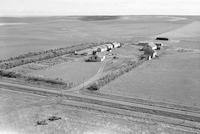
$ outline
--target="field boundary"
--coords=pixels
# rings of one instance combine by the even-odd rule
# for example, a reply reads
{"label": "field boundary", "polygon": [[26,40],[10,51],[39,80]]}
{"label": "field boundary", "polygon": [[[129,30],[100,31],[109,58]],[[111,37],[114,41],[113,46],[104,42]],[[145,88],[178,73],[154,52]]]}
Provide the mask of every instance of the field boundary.
{"label": "field boundary", "polygon": [[12,90],[20,92],[24,92],[44,96],[50,96],[48,95],[55,96],[61,96],[63,100],[67,100],[87,104],[91,104],[97,106],[109,108],[113,109],[114,111],[126,116],[131,116],[128,114],[129,115],[123,114],[127,112],[130,113],[134,112],[135,113],[149,115],[150,120],[155,118],[160,120],[160,122],[166,123],[174,125],[181,126],[193,129],[197,131],[200,131],[200,117],[195,115],[196,114],[187,114],[178,110],[172,110],[168,109],[158,108],[151,106],[140,105],[126,102],[113,100],[111,99],[107,99],[89,96],[72,93],[68,92],[68,93],[64,92],[62,93],[58,91],[44,89],[40,88],[30,87],[14,84],[0,82],[0,87],[1,87],[6,90]]}

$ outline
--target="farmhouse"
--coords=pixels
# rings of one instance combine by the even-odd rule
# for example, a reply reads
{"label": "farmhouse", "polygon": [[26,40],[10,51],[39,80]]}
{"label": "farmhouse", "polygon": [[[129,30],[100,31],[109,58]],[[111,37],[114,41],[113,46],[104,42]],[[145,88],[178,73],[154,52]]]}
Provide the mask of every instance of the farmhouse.
{"label": "farmhouse", "polygon": [[105,58],[105,56],[103,56],[93,55],[89,57],[87,61],[92,62],[100,62],[104,60]]}

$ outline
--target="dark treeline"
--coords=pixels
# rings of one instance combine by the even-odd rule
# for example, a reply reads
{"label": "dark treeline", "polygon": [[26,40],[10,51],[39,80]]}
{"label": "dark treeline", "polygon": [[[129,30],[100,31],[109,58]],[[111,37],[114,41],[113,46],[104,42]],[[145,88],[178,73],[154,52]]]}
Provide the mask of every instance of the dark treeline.
{"label": "dark treeline", "polygon": [[52,49],[44,51],[36,52],[31,52],[17,56],[18,57],[12,57],[8,59],[0,61],[0,69],[9,69],[18,66],[34,62],[39,61],[40,61],[52,58],[59,56],[61,56],[67,54],[74,53],[72,52],[81,50],[95,46],[101,45],[106,42],[102,42],[98,43],[87,43],[81,44],[74,46],[67,47],[63,48]]}
{"label": "dark treeline", "polygon": [[22,74],[12,71],[4,70],[0,70],[0,76],[8,78],[14,78],[23,80],[34,84],[34,83],[38,83],[36,84],[40,83],[44,84],[45,83],[46,85],[50,85],[50,86],[52,85],[64,88],[64,89],[68,89],[74,86],[74,83],[72,82],[65,82],[61,79],[53,79],[40,77],[30,76],[26,76]]}
{"label": "dark treeline", "polygon": [[96,81],[87,88],[89,89],[93,89],[91,90],[95,89],[94,90],[96,89],[97,90],[105,85],[119,77],[124,74],[130,71],[134,68],[138,66],[144,62],[145,61],[147,60],[145,59],[140,59],[137,61],[131,61],[133,60],[128,61],[122,66],[113,71],[110,72],[105,75]]}

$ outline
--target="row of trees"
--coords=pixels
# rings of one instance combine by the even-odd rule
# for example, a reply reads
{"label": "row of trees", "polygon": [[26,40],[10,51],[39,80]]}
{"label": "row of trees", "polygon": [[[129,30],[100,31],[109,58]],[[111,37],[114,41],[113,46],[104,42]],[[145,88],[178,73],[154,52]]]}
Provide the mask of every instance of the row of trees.
{"label": "row of trees", "polygon": [[52,86],[52,85],[64,88],[64,89],[68,89],[74,86],[74,83],[72,82],[66,82],[61,79],[56,78],[56,79],[45,78],[43,77],[28,76],[12,71],[4,70],[0,70],[0,76],[4,77],[11,78],[21,79],[31,83],[37,83],[37,84],[39,83],[47,85]]}
{"label": "row of trees", "polygon": [[0,61],[0,69],[9,69],[18,66],[34,62],[39,61],[45,60],[51,58],[58,57],[56,56],[61,56],[66,54],[73,53],[75,51],[79,51],[93,46],[97,46],[102,44],[102,42],[100,43],[91,43],[85,44],[87,43],[77,45],[75,46],[68,47],[55,49],[51,49],[46,51],[36,52],[32,52],[15,57],[9,58],[10,59]]}
{"label": "row of trees", "polygon": [[97,90],[101,87],[102,87],[112,81],[124,74],[130,71],[134,68],[138,66],[143,63],[146,59],[141,59],[143,60],[133,61],[131,60],[126,63],[122,66],[113,71],[110,72],[105,75],[89,86],[88,89]]}

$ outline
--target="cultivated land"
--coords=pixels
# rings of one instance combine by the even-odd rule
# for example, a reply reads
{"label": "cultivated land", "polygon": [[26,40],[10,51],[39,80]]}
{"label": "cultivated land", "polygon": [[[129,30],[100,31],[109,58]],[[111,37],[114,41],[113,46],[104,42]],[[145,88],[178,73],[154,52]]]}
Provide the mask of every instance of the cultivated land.
{"label": "cultivated land", "polygon": [[[52,133],[89,134],[93,133],[110,134],[154,133],[187,134],[200,132],[200,76],[200,38],[200,17],[176,16],[111,16],[107,17],[97,16],[87,16],[85,17],[54,17],[0,18],[0,74],[5,77],[0,77],[0,133],[13,133],[28,134],[43,133],[47,134]],[[123,46],[119,48],[114,49],[110,52],[106,51],[98,54],[107,58],[102,62],[86,62],[90,55],[75,55],[74,51],[82,50],[98,46],[110,41],[122,42]],[[159,57],[150,61],[142,60],[139,57],[144,53],[138,50],[142,47],[135,44],[139,41],[143,41],[148,40],[155,42],[161,42],[165,45],[158,53]],[[158,41],[154,40],[158,36],[169,37],[170,41]],[[97,91],[91,91],[86,88],[98,86],[101,89]],[[59,119],[54,121],[48,119],[53,116],[59,117]],[[45,123],[41,125],[37,123]]]}
{"label": "cultivated land", "polygon": [[[88,17],[91,19],[82,19],[85,17],[56,17],[20,18],[0,18],[0,23],[8,24],[13,23],[15,24],[11,25],[4,25],[0,26],[0,58],[6,58],[12,56],[17,56],[20,54],[26,53],[31,51],[35,51],[51,49],[62,47],[70,46],[86,42],[93,42],[113,40],[119,41],[124,41],[143,38],[175,29],[182,26],[192,20],[187,19],[180,22],[172,21],[171,22],[171,18],[165,17],[164,18],[156,16],[128,16],[126,17],[115,17],[108,20],[101,19],[101,20],[94,17]],[[19,25],[15,25],[18,23],[23,23]]]}
{"label": "cultivated land", "polygon": [[150,99],[154,101],[168,102],[178,104],[193,106],[200,106],[200,89],[199,91],[200,83],[200,54],[200,48],[199,43],[200,31],[199,22],[195,21],[181,28],[165,33],[161,34],[161,36],[169,36],[172,41],[167,43],[168,47],[169,47],[165,53],[156,60],[151,61],[145,63],[131,72],[127,74],[112,82],[103,88],[100,92],[105,93],[117,94],[118,95],[133,97],[146,99]]}

